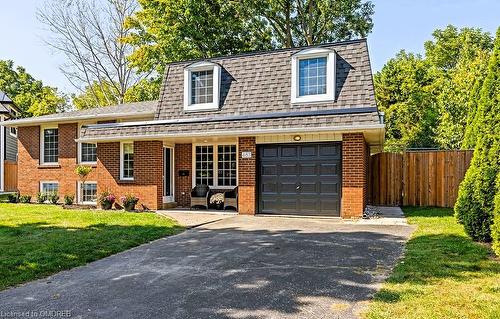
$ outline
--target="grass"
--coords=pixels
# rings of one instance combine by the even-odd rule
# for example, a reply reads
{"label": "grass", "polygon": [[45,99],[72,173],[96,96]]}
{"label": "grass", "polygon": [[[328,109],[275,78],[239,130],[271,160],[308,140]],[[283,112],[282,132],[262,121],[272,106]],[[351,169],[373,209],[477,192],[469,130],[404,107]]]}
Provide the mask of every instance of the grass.
{"label": "grass", "polygon": [[418,226],[407,244],[405,256],[395,268],[391,276],[376,295],[364,317],[372,319],[387,318],[403,319],[408,318],[436,319],[457,318],[500,318],[500,262],[486,245],[475,243],[466,236],[461,225],[456,222],[451,209],[435,208],[419,208],[409,207],[403,209],[410,223]]}
{"label": "grass", "polygon": [[18,284],[47,276],[56,272],[82,265],[164,236],[178,233],[183,229],[174,221],[157,215],[153,213],[134,213],[84,210],[80,211],[63,209],[59,206],[49,205],[19,204],[12,204],[0,203],[0,290]]}

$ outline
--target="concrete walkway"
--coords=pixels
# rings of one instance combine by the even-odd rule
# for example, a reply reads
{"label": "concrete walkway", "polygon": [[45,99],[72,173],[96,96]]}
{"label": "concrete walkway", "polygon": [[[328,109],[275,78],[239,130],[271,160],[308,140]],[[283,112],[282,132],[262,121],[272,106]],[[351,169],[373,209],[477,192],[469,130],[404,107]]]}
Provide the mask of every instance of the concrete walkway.
{"label": "concrete walkway", "polygon": [[49,311],[67,311],[75,318],[270,318],[357,318],[384,279],[402,254],[404,244],[413,229],[406,225],[367,225],[343,223],[333,219],[319,219],[242,216],[238,215],[190,229],[178,235],[158,240],[107,258],[12,289],[0,292],[0,313],[19,313]]}
{"label": "concrete walkway", "polygon": [[191,228],[225,219],[227,218],[234,217],[238,213],[221,213],[197,211],[183,210],[164,210],[160,211],[157,211],[157,214],[174,219],[181,225],[187,228]]}

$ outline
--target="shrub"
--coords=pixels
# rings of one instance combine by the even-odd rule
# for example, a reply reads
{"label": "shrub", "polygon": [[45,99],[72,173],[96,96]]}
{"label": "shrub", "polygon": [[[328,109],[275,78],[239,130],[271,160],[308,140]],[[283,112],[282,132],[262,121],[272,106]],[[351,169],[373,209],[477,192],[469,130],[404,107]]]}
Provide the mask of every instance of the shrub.
{"label": "shrub", "polygon": [[500,256],[500,171],[497,176],[496,183],[496,190],[497,190],[495,198],[495,205],[494,210],[493,225],[491,226],[491,230],[493,242],[493,249],[498,256]]}
{"label": "shrub", "polygon": [[53,204],[57,204],[59,199],[59,195],[57,193],[53,192],[53,193],[48,194],[47,198],[49,202]]}
{"label": "shrub", "polygon": [[471,165],[467,172],[463,181],[460,186],[457,201],[455,205],[455,214],[458,221],[464,225],[464,230],[473,240],[487,242],[491,241],[491,226],[493,222],[493,214],[495,190],[495,181],[498,170],[498,163],[495,144],[494,138],[485,138],[477,145]]}
{"label": "shrub", "polygon": [[8,199],[9,203],[18,203],[19,201],[19,193],[14,193],[12,194],[8,194]]}
{"label": "shrub", "polygon": [[74,195],[65,195],[64,198],[64,204],[67,205],[72,205],[74,202]]}
{"label": "shrub", "polygon": [[47,200],[47,194],[45,193],[40,192],[38,193],[37,194],[37,203],[42,204],[46,202]]}
{"label": "shrub", "polygon": [[31,201],[31,197],[32,199],[31,195],[23,195],[19,197],[19,202],[24,203],[30,203]]}

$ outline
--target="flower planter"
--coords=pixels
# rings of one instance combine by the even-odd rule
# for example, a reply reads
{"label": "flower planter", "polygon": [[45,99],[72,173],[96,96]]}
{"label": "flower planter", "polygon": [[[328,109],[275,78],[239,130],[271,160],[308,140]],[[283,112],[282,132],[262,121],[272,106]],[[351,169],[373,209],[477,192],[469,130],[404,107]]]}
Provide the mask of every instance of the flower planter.
{"label": "flower planter", "polygon": [[101,204],[101,208],[104,210],[110,210],[112,207],[113,203],[109,202],[106,202]]}
{"label": "flower planter", "polygon": [[135,205],[137,204],[133,203],[128,203],[130,204],[125,204],[124,207],[125,211],[130,212],[135,211]]}

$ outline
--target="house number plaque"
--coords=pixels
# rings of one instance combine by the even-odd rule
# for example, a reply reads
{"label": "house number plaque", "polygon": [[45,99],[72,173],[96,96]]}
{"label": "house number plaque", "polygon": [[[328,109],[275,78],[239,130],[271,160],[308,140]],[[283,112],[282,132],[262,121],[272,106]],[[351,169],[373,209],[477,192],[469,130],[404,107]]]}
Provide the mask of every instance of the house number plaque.
{"label": "house number plaque", "polygon": [[241,153],[241,157],[244,159],[247,159],[252,158],[252,152],[250,151],[244,151]]}

